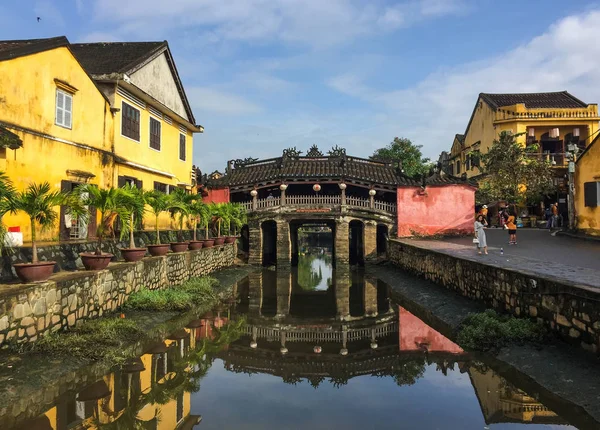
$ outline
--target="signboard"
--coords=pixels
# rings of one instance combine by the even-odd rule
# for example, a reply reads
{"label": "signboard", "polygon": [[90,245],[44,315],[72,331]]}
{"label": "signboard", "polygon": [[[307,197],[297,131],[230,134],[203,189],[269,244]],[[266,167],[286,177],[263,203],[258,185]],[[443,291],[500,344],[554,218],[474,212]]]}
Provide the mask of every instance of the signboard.
{"label": "signboard", "polygon": [[313,209],[296,209],[295,213],[326,213],[331,212],[331,208],[318,208],[320,209],[315,208]]}

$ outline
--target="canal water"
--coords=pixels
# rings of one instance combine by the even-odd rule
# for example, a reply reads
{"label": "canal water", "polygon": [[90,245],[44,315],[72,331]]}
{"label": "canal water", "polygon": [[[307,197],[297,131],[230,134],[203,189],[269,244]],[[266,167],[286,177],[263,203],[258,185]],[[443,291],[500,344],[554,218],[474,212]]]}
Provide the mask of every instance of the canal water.
{"label": "canal water", "polygon": [[150,348],[140,357],[82,389],[66,391],[35,420],[21,423],[15,428],[59,430],[81,428],[118,429],[396,429],[574,429],[568,417],[560,415],[548,407],[535,389],[523,390],[523,380],[505,380],[486,359],[472,357],[452,341],[391,299],[389,286],[358,271],[333,271],[330,250],[323,248],[308,248],[301,251],[298,267],[287,271],[267,270],[251,274],[235,285],[236,302],[215,309]]}

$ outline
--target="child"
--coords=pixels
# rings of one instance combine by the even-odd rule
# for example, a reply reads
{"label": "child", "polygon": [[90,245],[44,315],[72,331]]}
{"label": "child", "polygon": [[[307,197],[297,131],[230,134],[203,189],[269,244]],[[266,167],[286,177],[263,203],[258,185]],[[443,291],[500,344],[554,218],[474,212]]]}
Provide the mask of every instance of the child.
{"label": "child", "polygon": [[516,234],[517,226],[515,220],[515,216],[511,214],[508,218],[506,224],[508,230],[509,238],[509,245],[516,245],[517,243],[516,238]]}

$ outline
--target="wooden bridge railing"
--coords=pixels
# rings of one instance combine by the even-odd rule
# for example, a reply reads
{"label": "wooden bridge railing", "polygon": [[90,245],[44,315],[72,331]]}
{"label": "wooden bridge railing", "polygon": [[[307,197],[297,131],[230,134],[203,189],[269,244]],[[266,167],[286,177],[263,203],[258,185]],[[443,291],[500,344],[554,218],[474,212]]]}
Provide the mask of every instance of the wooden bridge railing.
{"label": "wooden bridge railing", "polygon": [[339,206],[339,205],[358,208],[370,209],[396,214],[396,204],[373,199],[349,196],[344,197],[337,195],[293,195],[282,198],[278,197],[259,199],[252,201],[240,203],[248,212],[260,210],[266,210],[283,206],[309,207],[324,206]]}

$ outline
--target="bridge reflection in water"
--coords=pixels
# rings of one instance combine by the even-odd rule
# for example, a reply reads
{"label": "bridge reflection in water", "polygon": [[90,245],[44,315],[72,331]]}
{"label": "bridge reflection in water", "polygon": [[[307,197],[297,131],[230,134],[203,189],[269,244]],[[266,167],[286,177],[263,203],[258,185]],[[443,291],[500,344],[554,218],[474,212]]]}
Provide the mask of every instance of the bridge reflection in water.
{"label": "bridge reflection in water", "polygon": [[[85,388],[59,387],[63,393],[42,416],[20,428],[62,430],[76,428],[120,429],[139,428],[166,429],[215,428],[305,428],[301,423],[294,427],[286,420],[299,412],[289,405],[310,404],[310,416],[319,416],[332,426],[347,417],[345,427],[363,428],[359,421],[375,411],[360,410],[359,403],[349,404],[348,394],[331,392],[332,388],[356,390],[355,377],[359,388],[367,385],[381,402],[391,396],[394,413],[377,409],[392,429],[397,415],[409,416],[410,408],[414,408],[421,422],[411,421],[409,428],[479,428],[475,424],[515,423],[566,424],[565,420],[514,384],[503,378],[484,362],[476,360],[449,339],[391,300],[389,287],[379,280],[366,277],[360,272],[333,270],[326,251],[302,255],[299,269],[290,272],[262,270],[235,284],[234,290],[238,299],[220,307],[174,332],[163,341],[146,349],[144,354]],[[289,402],[278,404],[278,414],[272,414],[271,403],[259,400],[281,394],[283,386],[291,386],[286,392]],[[238,377],[235,373],[281,378],[282,384],[261,384],[259,380]],[[262,426],[245,420],[249,413],[255,418],[269,416]],[[437,411],[438,419],[429,413],[428,422],[418,410]],[[300,387],[307,384],[319,390],[308,393]],[[389,379],[404,389],[389,390]],[[256,396],[243,396],[241,392],[254,392]],[[412,406],[405,404],[409,398],[417,402]],[[437,390],[446,392],[445,397],[439,397]],[[317,404],[306,396],[320,399]],[[205,418],[200,425],[200,413]],[[461,408],[455,416],[454,408]]]}

